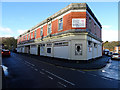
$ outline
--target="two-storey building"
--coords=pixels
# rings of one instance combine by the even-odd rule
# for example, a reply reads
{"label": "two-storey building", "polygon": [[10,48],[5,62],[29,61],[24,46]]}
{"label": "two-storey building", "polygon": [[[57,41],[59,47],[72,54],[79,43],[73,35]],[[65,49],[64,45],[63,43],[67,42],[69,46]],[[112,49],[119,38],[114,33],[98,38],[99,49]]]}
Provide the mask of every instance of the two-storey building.
{"label": "two-storey building", "polygon": [[71,3],[71,4],[64,8],[59,11],[53,15],[49,17],[32,28],[22,34],[18,37],[17,46],[17,51],[23,53],[28,53],[37,55],[44,56],[54,57],[67,59],[72,60],[88,60],[94,58],[101,57],[102,55],[102,42],[101,35],[102,27],[100,23],[94,14],[91,10],[86,3]]}

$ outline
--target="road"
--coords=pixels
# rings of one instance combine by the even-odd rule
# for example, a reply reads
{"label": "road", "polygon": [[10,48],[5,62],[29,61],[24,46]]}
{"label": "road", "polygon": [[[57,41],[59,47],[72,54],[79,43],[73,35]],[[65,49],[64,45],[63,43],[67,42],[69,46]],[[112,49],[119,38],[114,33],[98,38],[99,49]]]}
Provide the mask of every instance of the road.
{"label": "road", "polygon": [[118,88],[119,85],[118,84],[119,80],[118,75],[118,71],[119,71],[117,67],[119,67],[116,65],[119,65],[119,61],[112,61],[112,63],[108,63],[108,64],[106,67],[99,70],[93,70],[85,71],[73,69],[68,68],[64,67],[56,66],[52,64],[44,62],[40,60],[42,58],[37,59],[29,57],[26,55],[19,54],[15,53],[11,53],[11,57],[4,57],[2,60],[2,64],[7,67],[6,71],[8,72],[6,73],[5,74],[5,81],[3,81],[3,88]]}

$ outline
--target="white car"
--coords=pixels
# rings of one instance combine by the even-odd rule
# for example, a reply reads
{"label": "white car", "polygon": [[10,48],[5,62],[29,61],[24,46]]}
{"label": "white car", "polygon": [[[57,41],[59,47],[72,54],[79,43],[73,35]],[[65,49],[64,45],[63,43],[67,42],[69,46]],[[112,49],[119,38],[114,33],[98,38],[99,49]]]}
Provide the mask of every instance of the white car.
{"label": "white car", "polygon": [[119,53],[113,53],[111,57],[111,59],[120,59],[120,57]]}

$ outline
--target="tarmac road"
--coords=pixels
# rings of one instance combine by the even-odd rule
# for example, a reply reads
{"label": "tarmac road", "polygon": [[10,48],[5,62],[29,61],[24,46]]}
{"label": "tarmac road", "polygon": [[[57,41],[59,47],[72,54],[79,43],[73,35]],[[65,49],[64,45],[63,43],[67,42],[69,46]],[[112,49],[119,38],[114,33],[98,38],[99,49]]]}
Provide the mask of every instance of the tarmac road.
{"label": "tarmac road", "polygon": [[[118,88],[118,78],[114,77],[112,77],[113,73],[111,76],[108,76],[101,73],[103,73],[107,71],[108,66],[99,70],[95,70],[93,71],[91,70],[87,71],[83,71],[81,70],[68,68],[64,67],[56,66],[52,64],[41,61],[41,59],[47,59],[45,58],[41,57],[38,59],[33,58],[26,55],[19,54],[13,53],[11,51],[11,57],[4,57],[2,60],[2,64],[7,67],[7,70],[5,71],[9,72],[3,76],[3,88]],[[118,74],[118,71],[116,71],[115,74]],[[110,64],[113,65],[113,63]],[[112,70],[114,69],[109,69]]]}

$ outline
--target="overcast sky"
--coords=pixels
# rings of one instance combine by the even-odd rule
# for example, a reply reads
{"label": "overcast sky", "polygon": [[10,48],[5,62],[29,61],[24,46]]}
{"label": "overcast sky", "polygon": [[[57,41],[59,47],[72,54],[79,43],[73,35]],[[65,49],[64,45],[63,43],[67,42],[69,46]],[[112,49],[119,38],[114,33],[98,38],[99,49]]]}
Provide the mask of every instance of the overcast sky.
{"label": "overcast sky", "polygon": [[[65,7],[71,3],[75,3],[73,2],[2,2],[2,26],[0,28],[0,36],[14,36],[15,38],[22,33],[45,19]],[[95,15],[102,25],[102,40],[105,41],[117,41],[118,39],[118,3],[116,2],[87,2],[87,3]],[[81,3],[83,2],[79,2],[77,3]]]}

